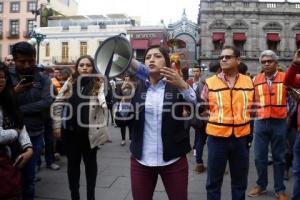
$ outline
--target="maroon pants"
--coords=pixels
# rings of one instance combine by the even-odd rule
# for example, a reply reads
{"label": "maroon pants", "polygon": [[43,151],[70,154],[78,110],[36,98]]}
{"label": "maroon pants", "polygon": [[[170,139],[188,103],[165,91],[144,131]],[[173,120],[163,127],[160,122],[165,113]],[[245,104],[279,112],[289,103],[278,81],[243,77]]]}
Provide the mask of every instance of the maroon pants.
{"label": "maroon pants", "polygon": [[185,155],[176,162],[166,166],[158,167],[150,167],[142,165],[133,158],[131,158],[131,183],[133,199],[136,200],[152,200],[153,195],[157,181],[159,175],[160,175],[166,191],[168,196],[169,200],[187,200],[188,176],[188,163]]}

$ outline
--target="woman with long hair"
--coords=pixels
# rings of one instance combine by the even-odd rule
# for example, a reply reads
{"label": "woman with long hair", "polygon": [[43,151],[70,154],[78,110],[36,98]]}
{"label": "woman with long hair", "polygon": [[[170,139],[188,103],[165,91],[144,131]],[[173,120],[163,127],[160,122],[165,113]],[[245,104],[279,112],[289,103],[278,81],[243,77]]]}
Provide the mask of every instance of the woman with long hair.
{"label": "woman with long hair", "polygon": [[1,189],[0,195],[0,199],[7,199],[11,198],[16,199],[21,199],[21,187],[22,189],[21,175],[19,172],[24,166],[31,157],[33,153],[32,149],[32,145],[29,137],[23,124],[22,118],[19,114],[13,88],[4,64],[0,61],[0,161],[0,185]]}
{"label": "woman with long hair", "polygon": [[82,156],[85,166],[85,170],[87,185],[87,200],[95,200],[95,189],[97,173],[97,161],[96,159],[98,146],[104,143],[108,140],[106,119],[107,109],[104,92],[104,79],[97,75],[96,72],[93,59],[87,55],[79,58],[78,59],[75,66],[75,72],[71,78],[69,78],[59,92],[53,105],[53,128],[54,134],[57,138],[61,138],[61,133],[63,130],[63,140],[64,138],[68,164],[68,177],[72,200],[80,199],[79,189],[80,171],[80,165]]}

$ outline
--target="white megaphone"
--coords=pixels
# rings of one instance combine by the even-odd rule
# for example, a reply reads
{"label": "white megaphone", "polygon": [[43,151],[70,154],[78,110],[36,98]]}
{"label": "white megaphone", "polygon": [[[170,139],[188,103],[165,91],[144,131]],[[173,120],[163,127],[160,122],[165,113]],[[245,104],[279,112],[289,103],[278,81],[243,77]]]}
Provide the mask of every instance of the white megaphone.
{"label": "white megaphone", "polygon": [[99,46],[96,52],[94,60],[97,72],[102,74],[106,76],[108,78],[112,78],[118,76],[124,72],[126,71],[130,64],[132,57],[132,49],[130,43],[123,35],[124,34],[119,34],[121,35],[114,36],[107,39]]}

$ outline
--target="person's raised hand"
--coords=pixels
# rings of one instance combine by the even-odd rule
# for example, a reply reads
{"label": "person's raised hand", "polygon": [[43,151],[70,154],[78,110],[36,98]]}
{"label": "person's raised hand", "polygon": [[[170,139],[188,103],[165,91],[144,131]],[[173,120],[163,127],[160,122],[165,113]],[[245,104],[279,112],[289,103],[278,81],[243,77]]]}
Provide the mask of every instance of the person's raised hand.
{"label": "person's raised hand", "polygon": [[160,68],[160,72],[163,77],[164,75],[164,80],[168,83],[176,87],[181,90],[184,90],[189,88],[188,84],[183,80],[181,76],[177,73],[175,69],[166,67],[165,67],[161,69]]}

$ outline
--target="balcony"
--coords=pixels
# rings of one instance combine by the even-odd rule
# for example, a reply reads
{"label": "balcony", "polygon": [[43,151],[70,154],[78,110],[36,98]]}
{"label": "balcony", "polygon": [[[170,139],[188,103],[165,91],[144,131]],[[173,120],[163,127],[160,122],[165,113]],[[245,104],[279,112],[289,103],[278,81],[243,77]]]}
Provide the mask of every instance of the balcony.
{"label": "balcony", "polygon": [[20,37],[20,33],[19,32],[15,32],[7,31],[6,35],[8,39],[18,39]]}
{"label": "balcony", "polygon": [[52,56],[51,59],[53,64],[62,65],[62,64],[65,65],[71,64],[74,65],[79,56],[73,56],[62,58],[64,57],[56,56]]}

